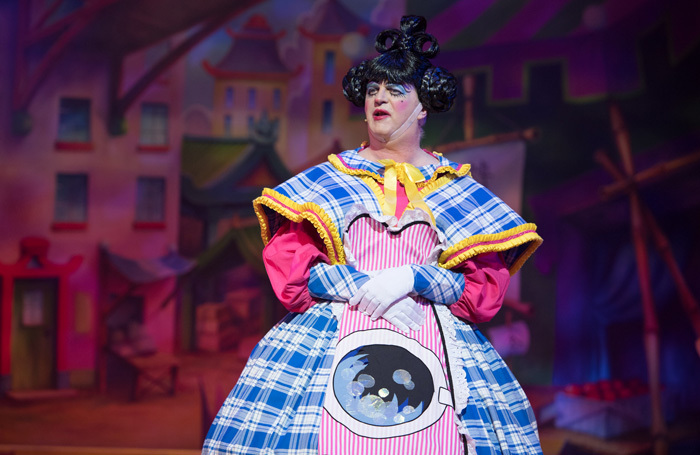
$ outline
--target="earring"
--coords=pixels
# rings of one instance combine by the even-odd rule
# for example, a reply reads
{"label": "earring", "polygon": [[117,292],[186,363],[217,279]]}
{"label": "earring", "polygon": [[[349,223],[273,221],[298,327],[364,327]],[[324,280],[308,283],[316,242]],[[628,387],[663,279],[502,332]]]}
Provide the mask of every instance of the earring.
{"label": "earring", "polygon": [[365,124],[367,122],[367,118],[365,118],[364,120]]}

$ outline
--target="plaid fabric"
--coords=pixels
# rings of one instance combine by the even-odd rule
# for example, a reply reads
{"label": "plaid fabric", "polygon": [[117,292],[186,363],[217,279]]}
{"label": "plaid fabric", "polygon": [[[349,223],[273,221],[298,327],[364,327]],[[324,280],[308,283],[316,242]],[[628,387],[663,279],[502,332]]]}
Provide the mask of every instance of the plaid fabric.
{"label": "plaid fabric", "polygon": [[[344,217],[348,208],[355,204],[363,205],[374,214],[381,214],[381,209],[378,204],[375,196],[367,186],[355,177],[339,172],[329,161],[308,169],[278,186],[274,190],[298,203],[313,202],[319,205],[329,215],[339,232],[344,232]],[[284,218],[265,206],[265,210],[270,224],[271,236],[285,222]]]}
{"label": "plaid fabric", "polygon": [[369,276],[365,273],[359,272],[350,266],[344,265],[331,265],[323,263],[319,263],[310,269],[310,277],[308,287],[310,295],[317,298],[333,301],[347,301],[354,295],[361,286],[369,280]]}
{"label": "plaid fabric", "polygon": [[[332,265],[321,263],[311,268],[308,288],[311,296],[318,298],[333,301],[347,301],[354,295],[361,286],[369,280],[369,276],[356,270],[352,267],[344,265]],[[463,292],[465,285],[464,275],[431,265],[419,265],[415,264],[410,266],[414,273],[414,290],[416,294],[436,303],[450,305],[456,302]]]}
{"label": "plaid fabric", "polygon": [[414,274],[414,289],[417,294],[424,297],[433,302],[441,304],[450,305],[458,301],[464,291],[465,285],[465,279],[463,275],[434,265],[423,265],[411,264]]}
{"label": "plaid fabric", "polygon": [[[245,454],[249,455],[316,455],[318,451],[318,438],[321,422],[322,408],[337,337],[338,325],[327,302],[322,302],[313,306],[303,314],[290,314],[269,332],[254,350],[238,382],[222,406],[211,427],[204,443],[203,455]],[[523,391],[503,361],[488,341],[475,326],[450,316],[454,319],[457,337],[466,344],[467,349],[460,352],[461,359],[451,359],[464,367],[467,383],[455,385],[468,388],[469,397],[466,408],[461,415],[462,422],[476,445],[477,453],[493,455],[541,454],[534,413]]]}
{"label": "plaid fabric", "polygon": [[[496,234],[524,224],[524,220],[500,199],[469,176],[454,179],[423,198],[434,215],[438,229],[446,235],[448,248],[463,240],[478,234]],[[311,202],[319,205],[329,216],[340,233],[344,231],[345,214],[352,205],[359,204],[367,208],[373,215],[380,216],[382,212],[375,195],[368,186],[357,177],[339,171],[329,162],[324,162],[301,173],[278,186],[274,190],[300,204]],[[341,152],[338,156],[349,168],[372,173],[382,177],[385,169],[382,164],[364,159],[357,154],[358,149]],[[440,156],[439,163],[418,168],[428,180],[436,173],[446,172],[446,168],[458,169],[460,165]],[[503,252],[503,258],[509,268],[529,246],[525,244]],[[271,236],[285,220],[270,208],[264,208],[270,224]]]}
{"label": "plaid fabric", "polygon": [[[525,224],[524,220],[514,211],[493,193],[469,176],[465,176],[460,179],[456,179],[427,196],[425,200],[433,212],[438,228],[447,236],[449,247],[464,239],[481,234],[496,234],[516,227]],[[525,244],[503,252],[502,256],[508,268],[529,246]]]}
{"label": "plaid fabric", "polygon": [[474,440],[478,455],[521,455],[541,454],[537,425],[532,408],[524,392],[502,359],[476,326],[459,320],[455,325],[458,338],[466,343],[467,350],[460,360],[466,372],[466,386],[469,392],[469,399],[466,407],[461,416],[462,422],[467,426],[469,436]]}
{"label": "plaid fabric", "polygon": [[318,450],[318,436],[322,412],[322,407],[333,358],[338,326],[328,303],[318,303],[302,314],[289,314],[262,339],[253,351],[238,381],[215,418],[205,440],[202,454],[288,455],[316,455]]}
{"label": "plaid fabric", "polygon": [[[290,455],[306,455],[317,454],[323,404],[338,335],[338,325],[328,300],[351,295],[366,279],[351,268],[328,266],[313,270],[310,286],[317,295],[329,299],[318,303],[302,314],[290,314],[271,330],[255,348],[239,380],[217,415],[204,443],[203,454]],[[466,372],[466,382],[459,381],[455,386],[468,390],[469,397],[460,417],[479,454],[541,454],[533,411],[521,388],[503,361],[490,344],[474,326],[456,318],[447,311],[454,323],[456,337],[466,345],[452,361]],[[448,247],[477,234],[497,233],[525,223],[519,216],[479,184],[466,176],[454,180],[424,198],[436,219],[437,227],[447,235]],[[328,162],[308,170],[279,186],[276,190],[298,203],[314,202],[323,208],[340,232],[344,232],[344,214],[353,204],[362,204],[373,214],[380,215],[381,211],[375,196],[367,186],[357,178],[338,171]],[[439,268],[421,267],[415,269],[416,288],[430,300],[446,303],[458,299],[464,286],[462,275]],[[383,175],[383,166],[360,158],[351,150],[339,155],[349,167]],[[440,157],[440,164],[420,168],[427,179],[441,166],[459,166]],[[284,220],[266,208],[272,234]],[[515,261],[520,254],[514,248],[504,253],[505,261]]]}

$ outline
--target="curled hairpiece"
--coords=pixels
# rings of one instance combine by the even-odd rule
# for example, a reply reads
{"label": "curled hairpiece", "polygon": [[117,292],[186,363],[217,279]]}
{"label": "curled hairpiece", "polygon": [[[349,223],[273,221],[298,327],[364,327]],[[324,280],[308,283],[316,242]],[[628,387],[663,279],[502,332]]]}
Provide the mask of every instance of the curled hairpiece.
{"label": "curled hairpiece", "polygon": [[441,67],[432,67],[425,72],[422,79],[419,94],[419,99],[428,112],[444,112],[450,109],[456,96],[457,88],[457,81],[453,75]]}
{"label": "curled hairpiece", "polygon": [[[394,50],[400,50],[406,52],[411,52],[420,57],[431,58],[435,57],[439,51],[439,46],[435,37],[425,32],[426,28],[426,21],[423,17],[417,16],[404,16],[401,21],[401,29],[390,29],[380,32],[377,37],[375,43],[376,50],[380,53],[385,53]],[[430,47],[425,50],[423,49],[426,43],[430,43]],[[386,44],[387,40],[391,40],[391,45],[387,48]]]}
{"label": "curled hairpiece", "polygon": [[362,107],[364,103],[365,94],[367,82],[366,80],[365,73],[367,61],[363,61],[358,65],[350,69],[342,81],[343,93],[347,99],[358,107]]}
{"label": "curled hairpiece", "polygon": [[[395,29],[389,29],[381,32],[377,35],[375,43],[375,49],[380,53],[384,53],[395,48],[396,48],[397,44],[401,38],[401,34],[399,30]],[[391,45],[388,49],[386,46],[386,40],[391,40]]]}
{"label": "curled hairpiece", "polygon": [[367,84],[371,81],[410,85],[415,88],[422,105],[429,112],[443,112],[449,110],[456,96],[456,81],[453,75],[442,68],[434,67],[429,60],[439,53],[439,46],[436,38],[426,32],[427,21],[421,16],[404,16],[401,20],[400,29],[390,29],[380,32],[376,38],[375,47],[380,55],[370,60],[366,60],[349,70],[342,82],[344,94],[348,100],[360,108],[364,105]]}

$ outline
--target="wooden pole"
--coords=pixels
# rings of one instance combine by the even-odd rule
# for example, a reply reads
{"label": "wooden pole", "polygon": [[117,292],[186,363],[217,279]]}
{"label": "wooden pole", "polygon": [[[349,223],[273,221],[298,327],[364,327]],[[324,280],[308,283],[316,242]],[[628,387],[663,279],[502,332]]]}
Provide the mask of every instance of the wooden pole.
{"label": "wooden pole", "polygon": [[644,321],[644,340],[652,410],[652,432],[654,451],[654,455],[664,455],[668,453],[667,442],[667,431],[663,414],[660,377],[659,342],[659,327],[654,304],[646,243],[646,231],[643,220],[639,197],[636,192],[631,192],[630,199],[632,224],[631,228],[635,251],[642,301]]}
{"label": "wooden pole", "polygon": [[44,25],[52,15],[56,12],[63,2],[62,0],[52,0],[52,4],[48,5],[40,17],[36,24],[32,25],[32,29],[39,29],[44,26]]}
{"label": "wooden pole", "polygon": [[[644,340],[649,384],[651,399],[653,448],[655,455],[666,455],[668,451],[667,430],[663,414],[660,378],[659,345],[659,328],[653,298],[646,243],[646,232],[642,212],[641,202],[635,186],[631,186],[629,193],[631,216],[631,230],[635,250],[644,317]],[[617,104],[611,104],[610,110],[613,133],[621,158],[626,176],[631,179],[634,172],[629,135]]]}
{"label": "wooden pole", "polygon": [[513,141],[522,140],[530,142],[536,140],[540,137],[541,133],[539,129],[534,127],[512,132],[495,134],[494,135],[484,136],[468,141],[455,142],[445,145],[436,146],[435,150],[443,154],[474,147],[490,145]]}
{"label": "wooden pole", "polygon": [[259,0],[248,0],[245,2],[238,2],[238,8],[234,10],[220,15],[214,16],[209,20],[201,25],[199,29],[191,34],[165,55],[150,68],[144,75],[139,78],[119,100],[117,100],[116,105],[112,107],[114,115],[123,116],[129,108],[153,82],[184,55],[203,40],[221,27],[225,23],[243,12],[246,8],[259,2]]}
{"label": "wooden pole", "polygon": [[[640,200],[644,221],[651,234],[652,239],[659,253],[666,264],[670,272],[678,291],[681,304],[689,319],[696,336],[695,347],[698,354],[700,357],[700,305],[693,295],[688,285],[672,252],[668,239],[661,229],[653,215],[647,206]],[[599,150],[595,154],[594,159],[619,182],[627,180],[625,176],[605,153]],[[608,197],[603,190],[602,194],[603,198]]]}
{"label": "wooden pole", "polygon": [[[15,110],[26,109],[31,99],[51,69],[78,35],[86,28],[100,11],[118,0],[95,0],[88,5],[81,7],[72,19],[61,33],[50,45],[35,68],[30,72],[25,68],[26,73],[24,79],[18,82],[23,84],[17,87],[13,95],[13,106]],[[27,52],[27,43],[21,43],[24,47],[21,52]]]}
{"label": "wooden pole", "polygon": [[629,191],[629,188],[634,185],[639,185],[649,183],[662,178],[666,178],[676,172],[684,169],[688,166],[697,163],[700,159],[700,150],[679,158],[658,164],[633,175],[628,178],[624,176],[617,181],[603,188],[601,192],[604,199],[608,199],[612,197]]}
{"label": "wooden pole", "polygon": [[648,208],[643,207],[643,215],[653,239],[656,247],[669,270],[676,286],[681,304],[689,319],[696,336],[695,345],[696,351],[700,357],[700,305],[691,292],[670,247],[670,242],[658,225],[655,219]]}

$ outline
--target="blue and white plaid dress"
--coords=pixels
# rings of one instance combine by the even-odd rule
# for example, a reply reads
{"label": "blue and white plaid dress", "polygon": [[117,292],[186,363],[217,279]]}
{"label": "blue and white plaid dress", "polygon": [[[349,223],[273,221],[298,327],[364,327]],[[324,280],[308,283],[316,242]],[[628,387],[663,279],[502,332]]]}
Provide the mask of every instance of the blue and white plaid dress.
{"label": "blue and white plaid dress", "polygon": [[[303,313],[291,313],[270,330],[255,348],[238,382],[220,409],[205,440],[203,454],[264,454],[287,455],[317,454],[325,393],[329,382],[338,335],[338,304],[332,302],[335,296],[351,295],[363,282],[363,275],[343,266],[347,262],[342,239],[346,212],[359,205],[378,217],[382,215],[383,194],[378,183],[383,184],[383,165],[363,159],[353,150],[330,156],[328,162],[307,170],[272,190],[266,190],[254,203],[266,244],[285,220],[311,222],[323,241],[331,264],[312,269],[310,288],[320,301]],[[421,196],[432,212],[437,230],[444,235],[446,247],[437,264],[416,270],[417,281],[425,283],[425,296],[437,303],[455,301],[447,294],[460,275],[449,270],[470,258],[486,252],[500,252],[511,272],[515,272],[541,242],[533,224],[528,224],[499,199],[470,177],[468,165],[459,165],[439,156],[439,164],[419,168],[426,180],[418,184]],[[455,423],[466,438],[465,454],[541,454],[534,413],[523,391],[503,361],[476,326],[453,316],[446,305],[435,305],[443,327],[454,386]]]}

